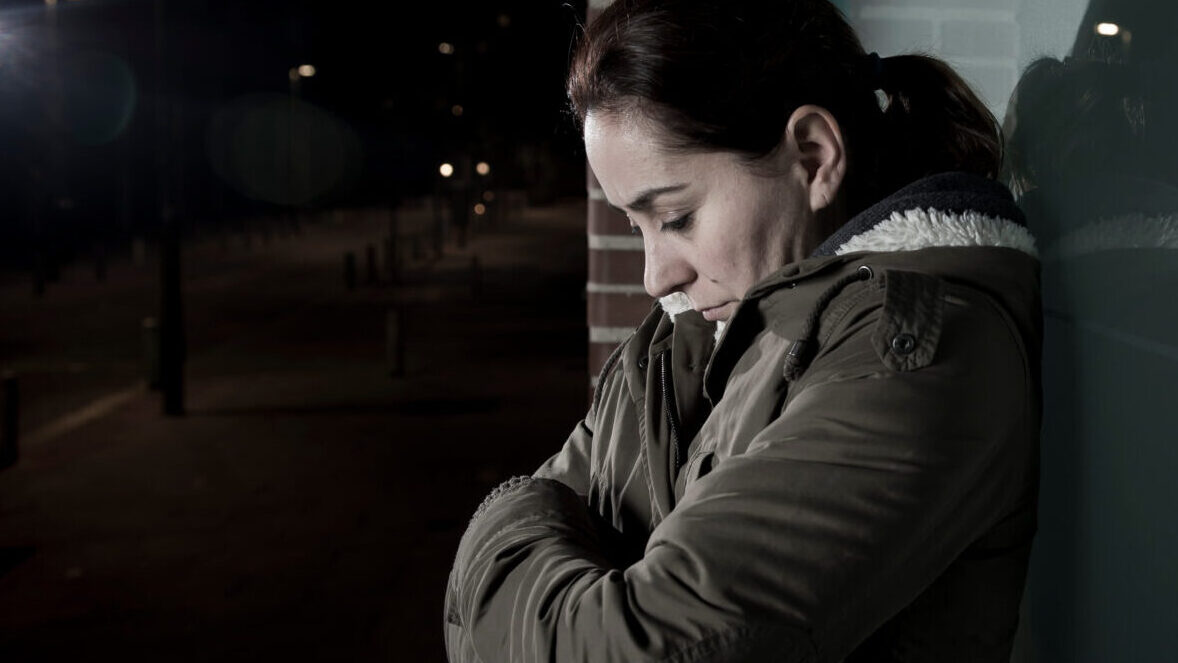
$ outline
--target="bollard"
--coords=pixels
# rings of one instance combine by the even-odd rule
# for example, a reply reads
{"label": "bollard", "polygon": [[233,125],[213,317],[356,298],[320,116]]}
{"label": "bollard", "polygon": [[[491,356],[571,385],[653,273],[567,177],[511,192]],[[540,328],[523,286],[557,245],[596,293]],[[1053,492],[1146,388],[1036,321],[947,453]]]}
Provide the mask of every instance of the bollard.
{"label": "bollard", "polygon": [[376,245],[370,244],[366,246],[366,285],[372,286],[377,284],[379,280]]}
{"label": "bollard", "polygon": [[349,251],[344,254],[344,273],[345,285],[349,291],[354,291],[357,286],[357,273],[356,256],[354,252]]}
{"label": "bollard", "polygon": [[160,359],[160,332],[158,322],[155,317],[145,317],[142,322],[143,364],[144,373],[149,389],[158,391],[161,386]]}
{"label": "bollard", "polygon": [[389,377],[403,377],[405,373],[405,349],[403,325],[403,313],[400,307],[387,310],[386,315],[386,358]]}
{"label": "bollard", "polygon": [[471,257],[470,269],[471,291],[472,296],[476,298],[480,296],[482,292],[482,272],[478,256],[476,255]]}
{"label": "bollard", "polygon": [[19,388],[16,374],[11,371],[5,370],[0,378],[3,384],[2,405],[2,412],[0,426],[0,470],[14,465],[17,461],[19,456]]}

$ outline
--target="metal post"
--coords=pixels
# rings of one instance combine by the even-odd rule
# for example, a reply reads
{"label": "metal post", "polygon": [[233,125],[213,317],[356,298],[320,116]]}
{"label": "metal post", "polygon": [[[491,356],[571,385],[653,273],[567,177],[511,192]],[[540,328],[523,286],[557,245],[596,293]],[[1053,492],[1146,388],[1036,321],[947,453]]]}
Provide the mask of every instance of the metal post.
{"label": "metal post", "polygon": [[167,25],[163,0],[154,0],[154,71],[156,91],[155,110],[155,149],[157,188],[161,237],[160,246],[160,313],[158,325],[159,387],[162,393],[162,410],[165,415],[178,416],[184,414],[184,365],[186,357],[181,281],[180,214],[178,210],[183,198],[182,155],[178,154],[183,146],[181,109],[175,93],[174,73],[169,66],[170,59],[165,32]]}
{"label": "metal post", "polygon": [[389,377],[403,377],[405,373],[405,342],[403,328],[403,313],[400,307],[389,309],[386,313],[386,358]]}
{"label": "metal post", "polygon": [[166,415],[176,416],[184,414],[184,379],[185,345],[183,322],[180,253],[180,243],[175,219],[165,220],[165,239],[162,246],[161,319],[159,327],[159,382],[163,397],[163,410]]}

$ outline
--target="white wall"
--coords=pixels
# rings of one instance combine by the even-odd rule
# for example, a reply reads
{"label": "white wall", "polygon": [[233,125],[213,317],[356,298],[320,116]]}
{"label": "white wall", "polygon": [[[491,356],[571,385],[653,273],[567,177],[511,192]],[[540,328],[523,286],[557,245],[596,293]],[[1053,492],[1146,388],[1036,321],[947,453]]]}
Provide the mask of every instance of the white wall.
{"label": "white wall", "polygon": [[866,49],[887,56],[913,52],[923,52],[941,57],[953,65],[974,88],[999,120],[1003,118],[1010,95],[1023,68],[1035,58],[1044,55],[1062,57],[1071,45],[1088,0],[849,0],[843,4],[852,24],[860,34]]}

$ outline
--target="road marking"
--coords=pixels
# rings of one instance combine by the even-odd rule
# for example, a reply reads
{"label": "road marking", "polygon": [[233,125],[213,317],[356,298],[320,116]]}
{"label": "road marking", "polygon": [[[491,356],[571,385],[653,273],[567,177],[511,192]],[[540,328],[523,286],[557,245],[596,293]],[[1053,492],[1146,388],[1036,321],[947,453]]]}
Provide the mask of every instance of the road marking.
{"label": "road marking", "polygon": [[80,427],[113,411],[144,391],[146,384],[141,381],[120,391],[97,399],[84,406],[33,431],[24,437],[23,441],[25,445],[36,445],[56,438]]}

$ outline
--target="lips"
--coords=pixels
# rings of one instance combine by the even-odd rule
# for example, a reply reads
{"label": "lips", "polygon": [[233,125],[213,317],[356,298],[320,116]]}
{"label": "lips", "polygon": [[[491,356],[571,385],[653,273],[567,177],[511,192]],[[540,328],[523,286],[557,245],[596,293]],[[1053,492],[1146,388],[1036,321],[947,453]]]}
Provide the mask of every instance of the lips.
{"label": "lips", "polygon": [[726,320],[732,313],[732,309],[736,303],[735,301],[730,301],[711,307],[697,309],[706,320],[713,322],[721,320]]}

